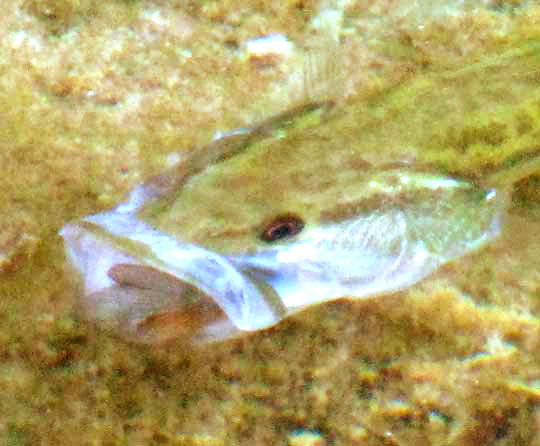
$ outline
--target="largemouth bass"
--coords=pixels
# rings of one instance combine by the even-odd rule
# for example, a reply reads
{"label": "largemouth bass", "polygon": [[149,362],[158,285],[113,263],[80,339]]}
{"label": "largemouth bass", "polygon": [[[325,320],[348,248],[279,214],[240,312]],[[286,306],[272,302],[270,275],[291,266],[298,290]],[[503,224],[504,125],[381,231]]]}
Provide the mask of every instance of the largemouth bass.
{"label": "largemouth bass", "polygon": [[[540,152],[535,149],[517,155],[479,179],[449,175],[418,163],[369,163],[354,149],[333,148],[332,141],[322,141],[317,129],[331,113],[330,101],[295,108],[247,129],[240,129],[221,136],[165,173],[136,187],[127,201],[112,210],[66,225],[61,231],[70,260],[82,277],[84,286],[81,305],[87,317],[135,342],[158,343],[180,336],[192,342],[221,340],[246,332],[267,328],[308,306],[343,297],[363,298],[396,291],[415,284],[445,264],[482,246],[498,236],[514,182],[540,170]],[[199,218],[193,209],[202,204],[209,210],[205,220]]]}

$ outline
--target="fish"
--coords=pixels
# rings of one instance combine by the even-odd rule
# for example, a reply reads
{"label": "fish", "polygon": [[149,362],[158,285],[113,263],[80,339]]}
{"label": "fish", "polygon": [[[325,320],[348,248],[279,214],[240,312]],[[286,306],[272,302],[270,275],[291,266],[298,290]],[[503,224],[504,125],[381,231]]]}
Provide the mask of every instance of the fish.
{"label": "fish", "polygon": [[[409,161],[371,163],[353,150],[337,150],[316,130],[335,117],[335,101],[307,102],[249,127],[218,134],[213,141],[197,149],[173,167],[135,187],[126,201],[113,209],[66,224],[61,231],[68,259],[82,281],[80,308],[87,319],[133,343],[159,344],[180,338],[194,345],[225,340],[268,328],[310,306],[341,298],[371,298],[415,285],[445,264],[481,248],[499,236],[510,203],[513,183],[540,171],[540,153],[537,149],[515,156],[481,178],[447,174],[432,166]],[[192,211],[200,205],[209,213],[205,220]],[[232,193],[239,188],[248,190],[239,198]]]}

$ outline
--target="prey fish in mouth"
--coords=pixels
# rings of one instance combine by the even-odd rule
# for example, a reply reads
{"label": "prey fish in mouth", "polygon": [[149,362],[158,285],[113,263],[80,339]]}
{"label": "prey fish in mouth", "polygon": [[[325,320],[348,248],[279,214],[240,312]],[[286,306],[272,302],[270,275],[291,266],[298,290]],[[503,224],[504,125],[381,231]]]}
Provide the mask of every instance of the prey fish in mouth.
{"label": "prey fish in mouth", "polygon": [[513,182],[539,170],[539,153],[512,160],[500,175],[489,175],[482,181],[450,176],[415,164],[385,163],[373,166],[352,149],[335,148],[316,132],[317,123],[333,105],[326,101],[295,108],[248,128],[233,131],[194,151],[185,161],[136,187],[125,202],[113,209],[66,225],[61,231],[70,261],[83,279],[81,305],[86,317],[134,342],[157,343],[180,337],[194,343],[220,340],[273,326],[286,317],[306,307],[339,298],[363,298],[403,289],[421,280],[443,265],[480,247],[499,235]]}

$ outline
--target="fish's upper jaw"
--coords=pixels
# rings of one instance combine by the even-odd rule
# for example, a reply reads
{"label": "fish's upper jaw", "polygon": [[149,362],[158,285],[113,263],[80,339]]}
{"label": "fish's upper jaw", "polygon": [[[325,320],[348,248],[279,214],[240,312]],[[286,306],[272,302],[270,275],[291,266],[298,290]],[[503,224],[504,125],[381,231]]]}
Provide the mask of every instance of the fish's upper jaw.
{"label": "fish's upper jaw", "polygon": [[113,250],[98,237],[83,226],[76,223],[69,223],[63,227],[60,233],[64,240],[64,244],[68,259],[73,267],[81,274],[85,293],[90,294],[99,290],[113,285],[114,281],[106,274],[112,266],[119,263],[130,263],[134,260],[129,256],[121,252]]}

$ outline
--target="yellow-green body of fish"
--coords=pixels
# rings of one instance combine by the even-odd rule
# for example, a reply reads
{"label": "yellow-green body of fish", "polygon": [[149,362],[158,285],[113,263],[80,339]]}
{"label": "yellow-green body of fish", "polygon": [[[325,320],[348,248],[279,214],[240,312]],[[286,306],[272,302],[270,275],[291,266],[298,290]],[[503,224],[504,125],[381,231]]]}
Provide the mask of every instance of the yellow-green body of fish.
{"label": "yellow-green body of fish", "polygon": [[[113,210],[67,225],[62,231],[70,258],[83,277],[84,287],[83,307],[88,315],[134,340],[152,342],[167,339],[179,323],[188,328],[181,334],[193,340],[220,340],[241,332],[266,328],[306,306],[342,297],[359,298],[394,291],[414,284],[445,263],[472,251],[498,235],[508,203],[512,182],[538,169],[539,152],[528,143],[535,131],[535,103],[540,97],[540,88],[526,76],[526,61],[533,60],[534,48],[525,48],[517,56],[499,57],[477,63],[477,70],[444,71],[417,78],[374,103],[344,107],[336,112],[329,103],[308,104],[248,128],[231,132],[200,148],[179,165],[137,187],[127,201]],[[488,165],[461,169],[463,173],[480,172],[477,176],[441,174],[440,152],[451,151],[473,161],[486,146],[492,153]],[[471,98],[466,82],[476,83],[478,96],[486,100],[511,79],[517,82],[492,111],[480,114],[478,98]],[[434,85],[439,98],[430,97],[414,114],[412,109]],[[432,118],[460,109],[462,122],[455,115],[436,123]],[[519,118],[524,112],[532,116],[526,129]],[[393,103],[404,102],[399,111],[393,109]],[[415,93],[414,101],[402,96]]]}

